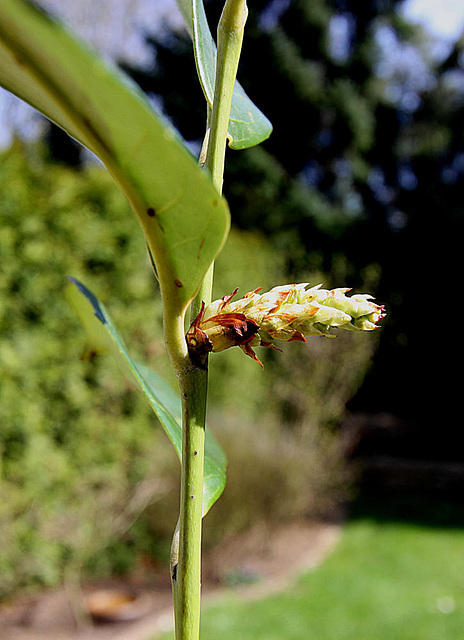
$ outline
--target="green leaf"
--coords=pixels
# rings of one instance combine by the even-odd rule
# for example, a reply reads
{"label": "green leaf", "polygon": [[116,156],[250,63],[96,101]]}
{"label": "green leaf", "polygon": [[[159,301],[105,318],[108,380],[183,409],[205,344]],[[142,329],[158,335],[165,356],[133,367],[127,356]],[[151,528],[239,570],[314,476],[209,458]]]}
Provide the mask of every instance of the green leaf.
{"label": "green leaf", "polygon": [[[70,277],[66,293],[69,300],[79,316],[86,330],[89,353],[111,352],[122,367],[125,374],[136,382],[139,389],[143,392],[173,445],[180,460],[182,453],[181,403],[179,397],[161,377],[146,365],[134,361],[129,354],[123,340],[104,306],[89,289],[77,280]],[[203,516],[207,512],[222,493],[226,480],[226,459],[225,454],[208,429],[206,433],[203,502]]]}
{"label": "green leaf", "polygon": [[[212,107],[213,101],[216,70],[216,45],[210,31],[202,0],[176,0],[180,10],[183,15],[193,40],[196,63],[200,82],[208,104]],[[272,131],[272,125],[263,113],[252,102],[238,82],[235,82],[229,125],[229,143],[232,148],[238,150],[247,148],[258,144],[269,137]]]}
{"label": "green leaf", "polygon": [[96,154],[102,160],[126,195],[142,226],[159,277],[163,298],[169,300],[171,313],[182,313],[196,293],[204,274],[224,243],[230,225],[227,204],[214,187],[207,173],[201,170],[183,143],[161,116],[156,114],[142,92],[117,70],[106,65],[47,14],[26,0],[0,0],[0,84],[36,108]]}

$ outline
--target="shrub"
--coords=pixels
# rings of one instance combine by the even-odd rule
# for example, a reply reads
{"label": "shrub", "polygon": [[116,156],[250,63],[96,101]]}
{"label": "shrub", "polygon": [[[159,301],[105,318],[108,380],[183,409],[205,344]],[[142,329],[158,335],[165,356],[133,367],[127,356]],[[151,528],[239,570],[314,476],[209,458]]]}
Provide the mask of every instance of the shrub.
{"label": "shrub", "polygon": [[[78,354],[84,337],[81,327],[62,295],[66,275],[71,274],[82,280],[104,300],[135,355],[149,361],[165,376],[170,374],[162,338],[161,309],[157,286],[147,259],[143,237],[125,201],[104,169],[94,163],[79,172],[44,160],[39,149],[16,145],[0,159],[0,256],[0,597],[32,584],[59,584],[65,570],[105,573],[128,570],[141,552],[165,554],[178,508],[178,463],[144,399],[129,387],[110,358],[79,361]],[[287,515],[297,516],[327,511],[338,497],[344,479],[337,439],[327,434],[326,428],[335,425],[366,369],[375,340],[350,334],[333,341],[313,338],[308,345],[297,345],[275,358],[272,351],[264,353],[265,371],[236,349],[211,358],[211,406],[209,422],[231,458],[230,477],[225,494],[206,521],[206,542],[211,544],[262,519],[269,524]],[[222,296],[239,286],[241,294],[258,286],[268,287],[285,279],[284,266],[266,240],[255,233],[234,231],[217,263],[216,296]]]}
{"label": "shrub", "polygon": [[[80,174],[62,166],[44,163],[37,151],[16,146],[2,157],[0,168],[0,199],[1,203],[0,250],[2,261],[0,273],[0,459],[2,479],[0,483],[0,593],[6,594],[19,586],[37,582],[55,585],[61,578],[63,567],[70,562],[86,563],[103,544],[105,532],[130,504],[139,484],[153,473],[153,453],[159,436],[150,409],[129,389],[110,359],[82,362],[78,358],[84,335],[79,323],[63,296],[65,277],[72,272],[104,295],[136,351],[164,362],[164,347],[148,339],[148,327],[161,322],[154,279],[144,262],[144,241],[125,201],[104,169],[92,165]],[[122,313],[129,306],[131,314]]]}

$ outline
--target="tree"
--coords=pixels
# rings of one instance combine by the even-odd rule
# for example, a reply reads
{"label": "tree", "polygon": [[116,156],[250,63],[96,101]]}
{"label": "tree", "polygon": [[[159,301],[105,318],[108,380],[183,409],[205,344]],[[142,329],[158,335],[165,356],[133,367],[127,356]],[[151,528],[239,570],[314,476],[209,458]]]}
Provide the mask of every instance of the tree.
{"label": "tree", "polygon": [[[344,279],[358,287],[362,278],[380,274],[377,295],[388,305],[389,317],[376,358],[377,362],[352,407],[372,411],[387,411],[421,425],[422,455],[436,455],[436,424],[446,433],[440,456],[458,456],[453,445],[454,417],[458,409],[457,378],[454,373],[455,346],[446,342],[452,330],[441,316],[442,300],[454,301],[459,290],[459,246],[463,221],[463,196],[464,146],[462,122],[464,103],[463,41],[457,42],[447,56],[437,62],[428,56],[429,43],[419,29],[407,23],[396,11],[401,3],[395,0],[360,3],[338,0],[298,0],[276,3],[259,0],[250,7],[246,40],[239,75],[246,90],[257,103],[267,105],[267,114],[276,127],[272,136],[263,146],[228,157],[226,191],[236,226],[261,229],[286,254],[289,271],[296,275],[319,269],[332,272],[335,286]],[[185,35],[172,33],[167,37],[149,37],[157,61],[150,70],[125,67],[148,94],[163,94],[163,106],[185,138],[199,144],[205,113],[190,106],[200,104],[190,43]],[[207,3],[212,25],[218,20],[216,3]],[[178,91],[179,81],[193,100],[182,101]],[[438,313],[423,317],[424,302]]]}

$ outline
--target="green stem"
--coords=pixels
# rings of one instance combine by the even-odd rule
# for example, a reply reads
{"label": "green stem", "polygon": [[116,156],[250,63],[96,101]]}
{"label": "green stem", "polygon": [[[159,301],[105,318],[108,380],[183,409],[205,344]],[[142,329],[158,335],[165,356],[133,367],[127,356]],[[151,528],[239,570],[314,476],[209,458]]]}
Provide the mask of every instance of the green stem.
{"label": "green stem", "polygon": [[215,186],[222,192],[225,152],[233,90],[239,62],[243,38],[244,27],[248,12],[245,0],[226,0],[224,8],[218,26],[218,49],[214,99],[211,117],[211,125],[206,155],[205,166],[210,170]]}
{"label": "green stem", "polygon": [[173,585],[177,640],[196,640],[199,636],[201,581],[201,544],[204,454],[207,381],[207,371],[194,367],[183,379],[181,389],[183,400],[183,425],[180,511],[178,541],[178,564],[173,570]]}
{"label": "green stem", "polygon": [[[201,579],[201,539],[205,425],[207,393],[207,369],[192,365],[186,367],[183,355],[185,342],[178,350],[177,361],[180,365],[177,370],[183,405],[183,433],[180,512],[178,527],[174,536],[171,562],[176,628],[176,640],[198,640],[200,623]],[[241,51],[244,26],[247,14],[246,0],[227,0],[218,27],[218,50],[214,100],[210,120],[210,126],[204,165],[210,172],[217,190],[221,193],[223,179],[227,134],[233,90]],[[204,279],[199,292],[191,306],[192,319],[197,315],[202,303],[208,304],[211,300],[213,277],[213,264]]]}

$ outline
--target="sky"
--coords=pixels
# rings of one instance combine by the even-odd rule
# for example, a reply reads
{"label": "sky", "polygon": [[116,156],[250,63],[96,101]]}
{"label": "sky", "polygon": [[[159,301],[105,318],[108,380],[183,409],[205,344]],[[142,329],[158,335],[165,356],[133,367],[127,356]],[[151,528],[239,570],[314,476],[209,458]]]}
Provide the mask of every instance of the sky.
{"label": "sky", "polygon": [[[116,57],[122,53],[127,61],[140,62],[147,54],[141,35],[143,29],[153,32],[163,19],[173,27],[180,26],[179,14],[174,0],[114,0],[102,3],[92,0],[38,0],[41,5],[59,15],[66,21],[94,47],[109,58]],[[420,23],[434,36],[446,41],[455,40],[461,36],[464,30],[464,0],[405,0],[401,11],[409,20]],[[11,140],[12,128],[20,129],[24,136],[34,138],[38,132],[39,120],[31,117],[31,109],[0,89],[0,149],[7,146]],[[101,31],[101,24],[109,24],[111,28]]]}
{"label": "sky", "polygon": [[441,38],[455,40],[460,37],[464,29],[464,0],[407,0],[404,4],[402,13],[407,17],[415,22],[419,22],[424,26],[434,35]]}

